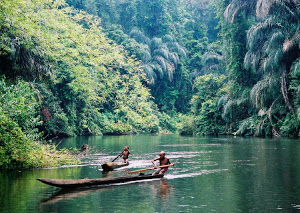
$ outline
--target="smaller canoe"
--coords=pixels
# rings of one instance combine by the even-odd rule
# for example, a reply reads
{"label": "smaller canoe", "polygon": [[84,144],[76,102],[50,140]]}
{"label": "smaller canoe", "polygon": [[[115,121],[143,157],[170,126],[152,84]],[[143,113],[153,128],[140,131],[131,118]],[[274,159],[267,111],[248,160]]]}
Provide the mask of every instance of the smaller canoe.
{"label": "smaller canoe", "polygon": [[101,165],[104,172],[111,171],[114,169],[126,166],[130,165],[129,164],[129,162],[125,163],[121,162],[107,162]]}
{"label": "smaller canoe", "polygon": [[44,183],[53,186],[57,187],[66,188],[76,188],[80,187],[97,186],[113,184],[119,183],[123,183],[133,181],[143,180],[152,179],[162,178],[165,174],[159,174],[157,175],[148,175],[128,176],[122,177],[108,178],[88,179],[60,179],[41,179],[43,178],[36,179]]}

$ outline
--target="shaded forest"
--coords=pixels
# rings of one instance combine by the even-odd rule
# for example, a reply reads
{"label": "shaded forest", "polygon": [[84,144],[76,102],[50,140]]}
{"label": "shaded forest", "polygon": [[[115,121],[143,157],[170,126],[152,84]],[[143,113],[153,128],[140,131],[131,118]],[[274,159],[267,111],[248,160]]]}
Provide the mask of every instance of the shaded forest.
{"label": "shaded forest", "polygon": [[[296,0],[197,0],[43,0],[1,0],[0,5],[0,151],[1,167],[6,168],[13,163],[23,166],[19,150],[24,149],[33,155],[30,147],[35,143],[38,148],[55,138],[80,135],[174,133],[185,135],[222,135],[227,134],[263,137],[298,137],[300,116],[300,62],[299,58],[300,30],[299,16],[300,10],[300,1]],[[41,164],[25,163],[29,167],[41,166]]]}

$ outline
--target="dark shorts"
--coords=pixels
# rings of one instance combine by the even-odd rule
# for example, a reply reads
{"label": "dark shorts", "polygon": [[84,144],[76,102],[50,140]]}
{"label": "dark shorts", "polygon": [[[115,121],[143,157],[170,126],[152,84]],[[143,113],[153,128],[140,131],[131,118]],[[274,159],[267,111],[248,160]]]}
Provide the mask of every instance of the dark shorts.
{"label": "dark shorts", "polygon": [[163,174],[167,172],[168,168],[168,167],[164,168],[161,168],[155,171],[155,174]]}

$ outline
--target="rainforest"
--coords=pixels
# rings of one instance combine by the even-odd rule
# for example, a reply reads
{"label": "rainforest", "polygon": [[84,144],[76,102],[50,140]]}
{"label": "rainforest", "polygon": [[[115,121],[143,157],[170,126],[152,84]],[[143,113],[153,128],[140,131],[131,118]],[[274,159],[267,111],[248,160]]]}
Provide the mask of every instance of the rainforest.
{"label": "rainforest", "polygon": [[70,150],[57,150],[52,142],[53,138],[88,135],[120,135],[131,134],[174,133],[182,135],[230,135],[264,137],[299,137],[300,115],[300,0],[81,0],[0,0],[0,169],[46,167],[76,162]]}

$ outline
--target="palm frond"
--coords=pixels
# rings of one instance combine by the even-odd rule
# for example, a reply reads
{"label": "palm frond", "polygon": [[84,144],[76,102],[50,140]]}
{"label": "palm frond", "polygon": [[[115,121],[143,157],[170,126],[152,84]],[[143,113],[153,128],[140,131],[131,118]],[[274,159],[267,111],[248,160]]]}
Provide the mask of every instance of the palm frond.
{"label": "palm frond", "polygon": [[142,58],[142,62],[144,63],[146,63],[152,60],[150,59],[152,58],[150,52],[146,51],[144,53],[143,51]]}
{"label": "palm frond", "polygon": [[285,39],[285,35],[280,31],[274,31],[273,33],[272,31],[271,38],[269,38],[267,42],[266,53],[269,54],[272,50],[273,49],[278,48],[282,49],[283,44]]}
{"label": "palm frond", "polygon": [[172,62],[175,66],[176,69],[179,62],[179,58],[177,54],[178,53],[174,53],[170,52],[169,53],[168,57],[170,62]]}
{"label": "palm frond", "polygon": [[170,82],[173,80],[173,75],[175,70],[175,66],[171,63],[166,62],[168,63],[166,63],[167,67],[167,75]]}
{"label": "palm frond", "polygon": [[144,51],[150,52],[150,49],[148,45],[146,44],[141,44],[139,45],[140,49],[142,49]]}
{"label": "palm frond", "polygon": [[178,65],[180,61],[179,55],[176,53],[174,53],[174,56],[176,59]]}
{"label": "palm frond", "polygon": [[211,63],[215,64],[220,63],[220,61],[224,60],[224,57],[221,55],[215,52],[214,52],[208,51],[210,52],[205,52],[202,57],[201,62],[202,60],[202,64],[213,64]]}
{"label": "palm frond", "polygon": [[226,21],[229,22],[233,23],[237,15],[238,15],[242,12],[243,12],[247,15],[248,15],[254,12],[254,10],[257,0],[232,0],[230,4],[225,8],[224,16]]}
{"label": "palm frond", "polygon": [[187,56],[187,51],[184,47],[180,45],[176,42],[169,42],[168,41],[167,46],[171,52],[175,52],[182,56],[182,57],[186,58]]}
{"label": "palm frond", "polygon": [[178,54],[185,58],[187,58],[187,49],[181,46],[180,47],[178,50]]}
{"label": "palm frond", "polygon": [[253,53],[255,52],[248,51],[245,56],[244,59],[244,65],[246,69],[248,69],[252,68],[253,70],[257,70],[258,68],[261,56],[261,53],[259,52]]}
{"label": "palm frond", "polygon": [[278,69],[281,65],[282,59],[283,61],[283,53],[281,48],[279,49],[276,50],[276,52],[275,50],[271,56],[273,58],[272,62],[273,60],[273,69]]}
{"label": "palm frond", "polygon": [[282,48],[276,48],[278,49],[273,48],[275,49],[270,49],[268,53],[267,57],[263,58],[261,61],[261,68],[260,66],[262,72],[268,73],[279,72],[280,69],[278,69],[282,66],[283,54]]}
{"label": "palm frond", "polygon": [[234,101],[230,100],[228,100],[224,106],[223,109],[222,118],[225,119],[226,119],[227,115],[229,115],[232,111],[233,107],[235,103]]}
{"label": "palm frond", "polygon": [[151,61],[151,53],[149,48],[148,45],[144,44],[140,44],[139,54],[142,56],[142,62],[145,63],[149,63],[147,62]]}
{"label": "palm frond", "polygon": [[211,51],[209,51],[204,53],[201,59],[202,68],[200,72],[204,74],[205,73],[219,74],[223,72],[222,70],[225,70],[225,64],[224,57],[218,53]]}
{"label": "palm frond", "polygon": [[254,52],[260,50],[262,46],[263,48],[264,43],[268,38],[269,33],[274,30],[279,29],[283,29],[283,26],[279,23],[275,22],[277,21],[270,17],[264,21],[252,26],[249,30],[247,34],[248,44],[250,50]]}
{"label": "palm frond", "polygon": [[160,38],[155,37],[151,39],[151,41],[150,46],[152,51],[153,51],[159,48],[162,44],[162,39]]}
{"label": "palm frond", "polygon": [[267,119],[267,117],[262,117],[264,118],[260,120],[256,126],[256,130],[254,135],[257,136],[262,136],[264,131],[265,131],[265,123]]}
{"label": "palm frond", "polygon": [[224,106],[228,101],[229,99],[229,95],[227,94],[225,95],[224,95],[218,100],[218,104],[219,108],[220,106]]}
{"label": "palm frond", "polygon": [[269,91],[275,90],[273,89],[278,86],[278,81],[274,78],[270,76],[269,76],[264,79],[259,81],[255,84],[251,90],[250,95],[250,99],[255,106],[260,109],[265,107],[265,100],[270,97]]}
{"label": "palm frond", "polygon": [[204,65],[200,71],[201,74],[203,75],[211,73],[212,74],[217,74],[215,73],[219,70],[220,66],[217,64],[208,64]]}
{"label": "palm frond", "polygon": [[162,79],[164,75],[164,71],[163,71],[161,66],[156,62],[152,63],[150,63],[150,65],[153,69],[153,70],[157,72],[160,78],[161,79]]}
{"label": "palm frond", "polygon": [[291,68],[291,71],[292,77],[297,78],[299,75],[300,77],[300,58],[298,58],[293,64]]}
{"label": "palm frond", "polygon": [[169,51],[169,49],[167,45],[163,43],[159,46],[160,49],[164,49]]}
{"label": "palm frond", "polygon": [[162,38],[164,43],[170,42],[174,42],[175,40],[174,36],[173,36],[169,34],[166,35]]}
{"label": "palm frond", "polygon": [[[294,9],[296,5],[290,1],[276,0],[272,0],[271,4],[269,6],[269,10],[265,15],[265,16],[268,15],[268,16],[273,15],[278,16],[279,20],[280,19],[282,18],[284,20],[288,19],[291,20],[295,17],[295,13]],[[264,1],[266,0],[262,0],[260,1]],[[267,0],[269,1],[271,0]],[[298,19],[298,16],[297,17]]]}
{"label": "palm frond", "polygon": [[291,39],[287,39],[283,44],[283,51],[285,52],[289,52],[289,51],[294,49],[296,47],[300,46],[300,24],[297,29],[293,35]]}
{"label": "palm frond", "polygon": [[259,18],[263,18],[267,16],[270,10],[270,8],[272,4],[275,1],[273,0],[257,0],[256,7],[256,16]]}
{"label": "palm frond", "polygon": [[153,59],[153,61],[157,62],[161,67],[164,73],[165,72],[167,71],[167,66],[166,61],[163,57],[159,56],[154,56]]}
{"label": "palm frond", "polygon": [[236,105],[239,106],[243,105],[249,100],[246,98],[240,98],[236,100]]}
{"label": "palm frond", "polygon": [[134,29],[130,32],[129,36],[130,34],[130,37],[134,38],[138,43],[141,43],[149,45],[150,41],[150,39],[146,36],[139,30],[135,29]]}
{"label": "palm frond", "polygon": [[144,64],[146,65],[142,65],[144,66],[142,67],[144,71],[146,74],[147,79],[149,80],[149,84],[154,84],[157,78],[157,76],[153,69],[149,64]]}
{"label": "palm frond", "polygon": [[168,50],[163,48],[158,48],[160,49],[156,49],[153,53],[154,56],[160,56],[168,60],[169,58],[169,51]]}
{"label": "palm frond", "polygon": [[233,134],[236,135],[243,135],[247,133],[248,131],[248,134],[252,134],[255,128],[256,124],[256,119],[255,119],[252,117],[248,118],[247,118],[241,121],[239,125],[239,129]]}
{"label": "palm frond", "polygon": [[269,70],[269,71],[276,70],[279,68],[283,58],[283,48],[282,48],[284,40],[284,36],[283,33],[276,31],[275,31],[271,33],[271,38],[269,39],[265,42],[264,51],[265,52],[267,56],[264,60],[263,67],[263,69],[265,72]]}

